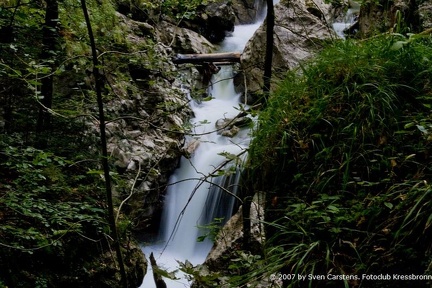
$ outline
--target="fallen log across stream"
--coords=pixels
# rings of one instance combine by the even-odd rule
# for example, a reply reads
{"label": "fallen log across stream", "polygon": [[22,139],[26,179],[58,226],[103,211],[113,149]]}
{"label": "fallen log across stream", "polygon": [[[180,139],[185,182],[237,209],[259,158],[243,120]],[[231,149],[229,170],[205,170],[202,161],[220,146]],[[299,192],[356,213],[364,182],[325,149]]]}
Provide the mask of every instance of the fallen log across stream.
{"label": "fallen log across stream", "polygon": [[192,64],[215,63],[240,63],[240,59],[241,53],[239,52],[229,52],[225,53],[221,53],[201,54],[178,54],[173,58],[173,62],[176,64],[192,63]]}

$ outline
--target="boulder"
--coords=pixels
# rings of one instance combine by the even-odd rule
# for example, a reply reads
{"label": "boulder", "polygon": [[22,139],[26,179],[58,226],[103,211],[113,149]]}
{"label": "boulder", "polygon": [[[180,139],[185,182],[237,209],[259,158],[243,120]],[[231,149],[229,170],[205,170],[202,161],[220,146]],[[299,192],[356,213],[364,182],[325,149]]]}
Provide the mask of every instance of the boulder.
{"label": "boulder", "polygon": [[185,144],[184,149],[183,147],[185,157],[189,158],[193,155],[195,151],[199,146],[201,142],[197,139],[193,138]]}
{"label": "boulder", "polygon": [[230,137],[234,137],[239,132],[241,127],[244,127],[250,124],[252,121],[250,118],[246,117],[239,117],[237,118],[225,118],[217,120],[215,124],[215,128],[217,129],[217,133],[223,136]]}
{"label": "boulder", "polygon": [[[328,39],[333,39],[337,37],[333,29],[328,26],[325,19],[325,12],[322,17],[318,17],[310,12],[304,2],[294,1],[282,1],[275,6],[274,48],[273,53],[273,82],[284,76],[286,71],[298,66],[298,64],[314,55],[322,46],[322,41]],[[263,84],[263,79],[264,59],[266,43],[266,26],[265,22],[255,33],[246,46],[241,58],[243,72],[238,74],[235,82],[237,91],[242,92],[246,90],[252,94],[261,92]],[[243,73],[246,74],[246,87],[244,87]]]}
{"label": "boulder", "polygon": [[214,2],[206,6],[205,13],[208,17],[206,23],[207,21],[207,27],[202,34],[213,43],[218,43],[222,41],[225,37],[227,32],[232,32],[234,29],[235,17],[230,1],[225,1],[223,2]]}
{"label": "boulder", "polygon": [[300,2],[304,2],[307,11],[308,11],[313,15],[328,25],[330,25],[333,21],[335,14],[335,9],[332,5],[327,2],[320,0],[303,0]]}
{"label": "boulder", "polygon": [[128,17],[124,14],[120,12],[117,12],[116,15],[119,19],[121,24],[126,24],[131,33],[127,36],[132,37],[140,37],[152,35],[156,32],[153,26],[145,22],[137,21],[132,19]]}
{"label": "boulder", "polygon": [[[83,287],[84,284],[87,287],[122,287],[120,279],[121,277],[117,262],[113,260],[113,251],[108,250],[92,263],[85,263],[86,267],[91,267],[94,269],[82,269],[82,275],[74,278],[86,279],[88,282],[82,283],[78,280],[67,279],[63,284],[67,283],[73,287]],[[139,246],[135,243],[129,241],[129,246],[123,248],[123,259],[129,287],[139,287],[142,283],[147,271],[148,264],[146,259]]]}
{"label": "boulder", "polygon": [[161,21],[157,26],[157,29],[160,40],[166,45],[171,47],[176,53],[212,53],[215,49],[214,45],[207,40],[207,39],[191,29],[183,28],[176,26],[165,21]]}
{"label": "boulder", "polygon": [[[225,271],[229,274],[227,262],[231,259],[237,258],[237,252],[242,245],[243,237],[243,222],[242,207],[240,207],[238,212],[228,221],[220,231],[215,239],[214,244],[204,263],[211,271]],[[251,229],[250,234],[252,238],[250,242],[252,247],[255,247],[258,252],[265,238],[264,231],[264,213],[262,199],[264,199],[264,195],[256,194],[251,204],[250,214],[251,222]]]}
{"label": "boulder", "polygon": [[226,0],[209,3],[207,6],[203,6],[201,10],[196,13],[197,15],[194,19],[182,22],[181,25],[185,27],[195,31],[206,38],[212,43],[218,43],[222,41],[225,37],[227,33],[233,31],[236,18],[230,1],[224,1]]}

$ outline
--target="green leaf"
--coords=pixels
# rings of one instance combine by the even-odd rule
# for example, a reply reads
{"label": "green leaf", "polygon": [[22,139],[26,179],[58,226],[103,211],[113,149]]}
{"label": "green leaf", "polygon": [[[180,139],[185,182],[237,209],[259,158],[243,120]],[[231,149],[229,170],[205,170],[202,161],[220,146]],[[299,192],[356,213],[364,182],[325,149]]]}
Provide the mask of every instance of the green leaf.
{"label": "green leaf", "polygon": [[403,48],[403,46],[407,44],[409,42],[407,41],[397,41],[391,46],[390,50],[394,51]]}
{"label": "green leaf", "polygon": [[409,123],[408,123],[404,125],[404,129],[407,129],[412,127],[417,124],[414,123],[416,122],[411,122]]}
{"label": "green leaf", "polygon": [[387,208],[392,209],[393,209],[394,205],[392,203],[388,202],[384,202],[384,204]]}
{"label": "green leaf", "polygon": [[92,170],[94,169],[90,170],[87,172],[87,174],[92,175],[96,174],[97,175],[103,175],[103,171],[101,170]]}
{"label": "green leaf", "polygon": [[333,213],[337,213],[339,212],[339,208],[333,205],[329,205],[327,208],[329,210],[331,210],[329,211]]}

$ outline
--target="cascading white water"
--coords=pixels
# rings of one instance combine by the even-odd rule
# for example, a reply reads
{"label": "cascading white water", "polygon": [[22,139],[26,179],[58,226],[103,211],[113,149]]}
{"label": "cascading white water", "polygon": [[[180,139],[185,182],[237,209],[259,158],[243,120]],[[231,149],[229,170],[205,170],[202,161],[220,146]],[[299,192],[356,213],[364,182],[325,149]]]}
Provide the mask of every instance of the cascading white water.
{"label": "cascading white water", "polygon": [[360,10],[360,6],[356,1],[352,0],[351,0],[347,2],[349,3],[349,9],[347,9],[347,10],[341,21],[334,22],[332,26],[334,30],[338,36],[344,39],[345,38],[344,31],[349,28],[354,24],[356,20]]}
{"label": "cascading white water", "polygon": [[209,242],[197,243],[199,230],[197,226],[202,224],[203,210],[208,208],[205,204],[209,191],[210,183],[201,181],[226,159],[220,154],[225,152],[233,154],[238,154],[248,145],[249,137],[246,133],[239,133],[235,138],[227,138],[216,133],[204,134],[215,131],[215,124],[218,119],[235,117],[239,112],[236,108],[239,102],[239,96],[234,91],[233,81],[223,79],[232,79],[232,72],[230,67],[223,67],[213,80],[214,84],[211,94],[214,99],[197,104],[191,104],[196,117],[190,122],[195,126],[194,133],[199,136],[200,143],[191,159],[182,159],[180,168],[171,179],[172,183],[180,182],[168,188],[166,204],[162,218],[163,228],[163,240],[168,241],[166,250],[177,256],[181,253],[182,259],[187,259],[194,264],[202,262],[211,247]]}
{"label": "cascading white water", "polygon": [[[190,122],[194,126],[193,133],[199,136],[193,138],[199,138],[200,144],[190,159],[182,158],[180,166],[170,179],[170,185],[167,192],[160,228],[162,234],[161,241],[142,248],[147,257],[153,251],[159,266],[170,271],[177,269],[178,264],[175,260],[183,261],[187,260],[195,265],[200,264],[204,261],[212,245],[211,241],[198,242],[199,232],[198,226],[202,225],[216,217],[221,217],[221,203],[225,216],[232,213],[234,202],[224,197],[217,196],[211,184],[203,180],[210,173],[226,159],[221,153],[238,154],[249,145],[249,131],[243,130],[233,138],[217,135],[215,125],[217,120],[225,118],[232,118],[239,114],[239,101],[240,95],[235,93],[233,81],[233,72],[231,66],[222,66],[220,71],[213,77],[210,92],[213,99],[199,103],[192,101],[191,107],[195,116]],[[236,51],[242,51],[248,41],[261,23],[248,25],[236,26],[234,32],[221,44],[221,52]],[[187,279],[173,280],[164,279],[168,287],[190,287]],[[152,271],[148,271],[141,287],[148,288],[155,287],[152,275]]]}

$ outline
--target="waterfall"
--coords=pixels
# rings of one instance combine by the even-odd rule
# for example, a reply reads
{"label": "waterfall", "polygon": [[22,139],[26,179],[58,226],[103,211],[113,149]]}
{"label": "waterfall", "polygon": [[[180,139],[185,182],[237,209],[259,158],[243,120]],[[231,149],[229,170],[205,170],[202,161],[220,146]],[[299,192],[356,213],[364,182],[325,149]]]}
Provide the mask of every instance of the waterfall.
{"label": "waterfall", "polygon": [[216,219],[218,219],[217,222],[224,224],[232,215],[236,202],[236,198],[229,194],[221,191],[220,187],[223,187],[230,191],[233,195],[237,195],[238,188],[238,184],[240,180],[241,171],[238,167],[234,167],[236,168],[233,174],[220,176],[212,179],[212,183],[209,188],[209,193],[206,200],[203,220],[203,224],[210,223]]}
{"label": "waterfall", "polygon": [[[161,240],[142,248],[147,257],[153,251],[159,267],[171,271],[177,269],[178,264],[175,260],[183,261],[187,260],[195,265],[203,263],[213,243],[208,239],[201,242],[196,241],[201,236],[199,227],[210,223],[216,218],[223,218],[227,220],[232,215],[235,202],[234,197],[220,191],[219,186],[234,186],[230,190],[235,193],[235,183],[238,182],[239,173],[234,173],[228,177],[207,177],[217,167],[226,160],[224,154],[239,154],[247,148],[250,138],[248,129],[242,130],[233,138],[222,136],[214,132],[217,119],[232,118],[239,114],[239,103],[240,95],[235,93],[233,81],[233,71],[231,66],[222,66],[220,71],[212,78],[212,87],[209,92],[213,98],[209,101],[203,101],[199,103],[192,101],[191,106],[195,116],[191,121],[193,132],[197,136],[190,137],[187,141],[199,141],[199,145],[190,159],[182,158],[180,166],[170,178],[160,227],[161,235]],[[225,39],[221,46],[221,52],[236,51],[243,51],[245,45],[261,23],[256,24],[236,26],[234,32]],[[168,287],[190,287],[187,279],[175,280],[164,279]],[[148,271],[141,287],[150,288],[155,286],[152,275],[152,271]]]}

